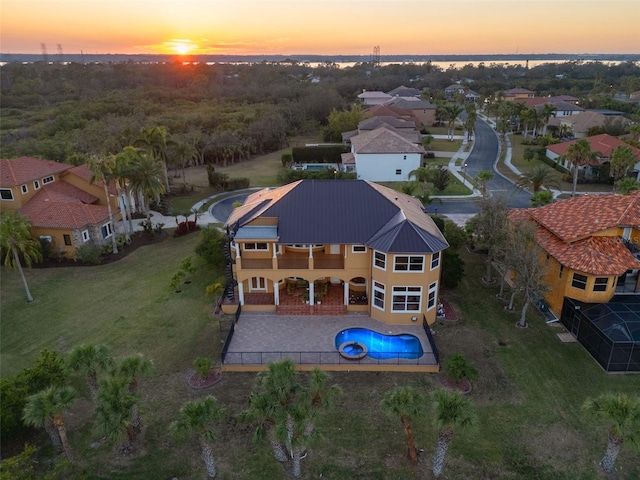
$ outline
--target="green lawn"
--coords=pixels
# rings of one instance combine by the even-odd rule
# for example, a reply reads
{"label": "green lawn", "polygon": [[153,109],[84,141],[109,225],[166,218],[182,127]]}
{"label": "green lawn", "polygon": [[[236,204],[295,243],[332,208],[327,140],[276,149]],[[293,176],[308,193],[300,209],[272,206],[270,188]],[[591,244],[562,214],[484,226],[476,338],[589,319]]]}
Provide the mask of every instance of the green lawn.
{"label": "green lawn", "polygon": [[[123,460],[108,446],[89,446],[100,439],[92,431],[90,403],[84,399],[77,402],[69,420],[69,437],[90,479],[170,478],[191,479],[202,478],[198,444],[193,440],[177,443],[167,437],[167,426],[183,401],[211,394],[227,407],[232,416],[220,426],[215,453],[219,463],[219,478],[232,480],[285,478],[281,467],[270,455],[266,445],[251,443],[251,428],[233,419],[245,406],[255,373],[225,373],[222,382],[205,390],[191,390],[185,383],[194,358],[201,356],[218,357],[224,337],[217,318],[211,317],[211,300],[204,296],[204,286],[215,279],[216,274],[194,257],[198,271],[180,295],[172,292],[169,283],[181,260],[192,253],[198,237],[188,236],[141,248],[117,263],[95,267],[33,269],[26,272],[36,301],[27,306],[17,273],[2,269],[2,334],[0,338],[2,375],[11,375],[30,363],[41,348],[70,348],[81,343],[100,342],[110,345],[117,356],[140,351],[154,360],[155,372],[141,383],[144,436],[137,456]],[[503,311],[503,304],[495,298],[499,286],[484,287],[479,281],[484,269],[484,256],[464,253],[467,275],[458,289],[441,293],[461,315],[459,322],[434,326],[436,342],[443,358],[455,351],[464,352],[480,372],[469,398],[478,406],[479,424],[477,431],[455,437],[445,465],[445,479],[601,479],[596,464],[605,450],[607,429],[582,415],[579,408],[586,397],[609,391],[640,392],[640,378],[636,375],[608,375],[600,369],[579,343],[562,344],[555,335],[561,328],[546,325],[536,312],[530,310],[528,330],[515,329],[516,317]],[[427,393],[439,387],[436,375],[403,373],[364,373],[342,372],[331,376],[345,390],[332,415],[322,416],[317,423],[324,436],[313,445],[303,463],[303,478],[360,479],[407,479],[430,478],[429,469],[437,434],[428,417],[413,423],[416,442],[425,452],[416,468],[407,465],[401,422],[384,416],[378,406],[385,391],[396,385],[411,384]],[[618,461],[620,480],[639,479],[640,456],[624,445]],[[74,385],[85,394],[84,382],[74,379]],[[34,440],[40,445],[47,445],[45,434]]]}
{"label": "green lawn", "polygon": [[433,139],[430,144],[428,148],[431,151],[436,151],[457,152],[460,148],[462,144],[462,140],[458,140],[450,141],[446,139]]}

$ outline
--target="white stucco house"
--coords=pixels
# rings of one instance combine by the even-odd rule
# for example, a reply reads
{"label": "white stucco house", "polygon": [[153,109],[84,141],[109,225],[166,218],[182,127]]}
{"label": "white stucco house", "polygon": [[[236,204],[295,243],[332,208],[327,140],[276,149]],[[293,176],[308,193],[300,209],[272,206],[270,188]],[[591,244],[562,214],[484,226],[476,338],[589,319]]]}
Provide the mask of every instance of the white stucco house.
{"label": "white stucco house", "polygon": [[364,90],[362,93],[357,96],[360,101],[366,106],[382,105],[388,102],[394,98],[394,97],[384,92],[380,91],[368,91]]}
{"label": "white stucco house", "polygon": [[408,181],[410,172],[420,167],[425,151],[416,132],[399,132],[384,126],[373,130],[364,132],[350,138],[352,151],[344,155],[342,159],[343,165],[354,165],[358,179],[387,182],[394,181]]}

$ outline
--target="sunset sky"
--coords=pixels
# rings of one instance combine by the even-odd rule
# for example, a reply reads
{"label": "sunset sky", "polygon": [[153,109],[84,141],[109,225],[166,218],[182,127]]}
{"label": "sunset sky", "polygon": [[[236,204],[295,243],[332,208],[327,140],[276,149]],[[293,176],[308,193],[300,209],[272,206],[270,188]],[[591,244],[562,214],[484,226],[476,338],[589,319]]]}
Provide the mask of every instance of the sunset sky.
{"label": "sunset sky", "polygon": [[179,53],[202,54],[343,54],[368,55],[379,45],[381,55],[435,54],[640,53],[640,0],[494,0],[237,0],[0,0],[0,51],[4,53],[41,53],[41,44],[46,44],[49,54],[56,54],[60,44],[64,53]]}

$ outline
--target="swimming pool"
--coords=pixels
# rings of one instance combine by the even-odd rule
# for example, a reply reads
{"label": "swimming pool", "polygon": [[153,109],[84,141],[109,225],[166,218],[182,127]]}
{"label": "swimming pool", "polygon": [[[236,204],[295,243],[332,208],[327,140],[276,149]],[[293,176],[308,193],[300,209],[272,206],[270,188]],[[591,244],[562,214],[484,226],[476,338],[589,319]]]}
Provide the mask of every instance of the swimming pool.
{"label": "swimming pool", "polygon": [[401,358],[406,359],[416,359],[421,357],[424,353],[419,338],[411,334],[389,335],[382,334],[365,328],[351,328],[342,331],[335,336],[335,346],[337,350],[346,342],[355,342],[363,344],[367,347],[367,356],[380,360]]}

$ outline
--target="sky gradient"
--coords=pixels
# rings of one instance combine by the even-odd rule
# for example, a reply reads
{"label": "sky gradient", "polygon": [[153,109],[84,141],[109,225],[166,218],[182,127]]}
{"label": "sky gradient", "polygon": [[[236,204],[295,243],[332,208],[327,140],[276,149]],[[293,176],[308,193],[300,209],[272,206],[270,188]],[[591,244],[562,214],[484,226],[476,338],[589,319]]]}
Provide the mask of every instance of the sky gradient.
{"label": "sky gradient", "polygon": [[369,55],[379,45],[381,55],[596,53],[640,53],[640,0],[348,0],[9,0],[0,0],[0,51],[4,53],[41,53],[41,43],[46,45],[49,54],[56,54],[58,45],[68,54],[88,53],[113,54],[175,53],[244,55],[267,54]]}

